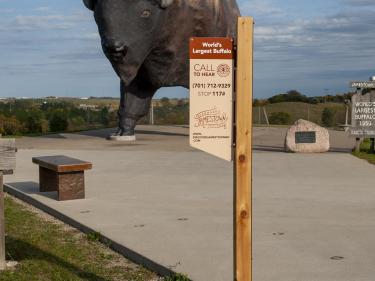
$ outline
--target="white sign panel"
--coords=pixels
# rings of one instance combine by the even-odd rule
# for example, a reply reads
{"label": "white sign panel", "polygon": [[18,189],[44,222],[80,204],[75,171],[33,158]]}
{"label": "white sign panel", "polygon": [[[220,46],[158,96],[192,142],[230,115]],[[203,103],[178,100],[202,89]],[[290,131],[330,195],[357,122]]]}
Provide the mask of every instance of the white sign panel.
{"label": "white sign panel", "polygon": [[358,82],[351,82],[350,85],[351,88],[366,89],[375,89],[375,81],[364,81],[360,82],[360,81]]}
{"label": "white sign panel", "polygon": [[359,138],[371,137],[371,138],[375,137],[375,91],[372,91],[364,95],[360,93],[352,96],[352,125],[350,128],[350,135],[354,137]]}
{"label": "white sign panel", "polygon": [[233,40],[230,38],[192,38],[190,42],[190,145],[195,148],[229,161],[233,160],[233,71]]}

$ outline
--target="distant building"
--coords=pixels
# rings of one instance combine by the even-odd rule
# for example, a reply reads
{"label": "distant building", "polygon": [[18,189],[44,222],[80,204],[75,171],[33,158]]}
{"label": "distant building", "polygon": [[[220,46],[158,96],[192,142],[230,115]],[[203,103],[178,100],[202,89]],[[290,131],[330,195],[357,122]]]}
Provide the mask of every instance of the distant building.
{"label": "distant building", "polygon": [[88,109],[94,110],[98,110],[98,105],[91,105],[85,104],[81,104],[80,103],[79,108],[87,110]]}

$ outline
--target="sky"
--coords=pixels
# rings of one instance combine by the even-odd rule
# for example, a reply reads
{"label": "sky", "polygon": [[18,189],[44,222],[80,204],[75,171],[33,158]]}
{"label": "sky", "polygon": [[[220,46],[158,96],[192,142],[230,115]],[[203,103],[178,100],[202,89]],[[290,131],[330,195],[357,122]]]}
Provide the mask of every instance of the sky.
{"label": "sky", "polygon": [[[349,80],[366,80],[375,74],[375,37],[373,33],[375,26],[375,0],[237,0],[243,16],[253,16],[255,20],[254,91],[255,98],[265,98],[294,89],[310,96],[348,92]],[[119,97],[119,81],[101,50],[97,28],[90,11],[85,8],[81,0],[0,0],[0,97],[31,97],[64,96],[77,97],[104,96]],[[163,88],[156,93],[156,98],[165,97],[188,98],[188,91],[182,88]]]}

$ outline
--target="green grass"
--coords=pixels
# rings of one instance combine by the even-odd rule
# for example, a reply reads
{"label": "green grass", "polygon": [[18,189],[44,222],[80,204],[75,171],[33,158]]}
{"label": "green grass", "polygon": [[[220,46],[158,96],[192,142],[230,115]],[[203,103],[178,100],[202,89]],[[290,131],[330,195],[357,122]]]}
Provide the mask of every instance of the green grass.
{"label": "green grass", "polygon": [[375,165],[375,154],[371,153],[370,150],[370,146],[371,144],[370,139],[365,139],[361,144],[360,148],[360,152],[353,152],[352,154],[357,157],[361,159],[363,159],[369,162],[370,163]]}
{"label": "green grass", "polygon": [[181,274],[177,274],[171,277],[167,277],[165,281],[190,281],[190,279],[185,275]]}
{"label": "green grass", "polygon": [[87,236],[76,230],[56,221],[43,217],[8,196],[5,199],[6,208],[5,212],[6,218],[6,251],[7,259],[19,262],[18,267],[0,273],[0,281],[73,281],[78,280],[103,281],[118,280],[124,281],[128,280],[135,281],[158,280],[156,274],[134,264],[97,242],[98,233]]}

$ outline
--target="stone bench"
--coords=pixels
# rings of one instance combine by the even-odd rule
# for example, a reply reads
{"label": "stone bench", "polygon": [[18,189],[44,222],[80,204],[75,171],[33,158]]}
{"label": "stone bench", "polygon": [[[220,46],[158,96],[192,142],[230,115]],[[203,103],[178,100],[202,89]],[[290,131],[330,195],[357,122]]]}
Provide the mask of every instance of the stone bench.
{"label": "stone bench", "polygon": [[58,191],[58,200],[61,201],[79,199],[85,199],[84,176],[84,171],[92,168],[92,163],[69,157],[60,155],[56,156],[33,157],[32,162],[39,165],[39,176],[40,192],[45,192]]}

